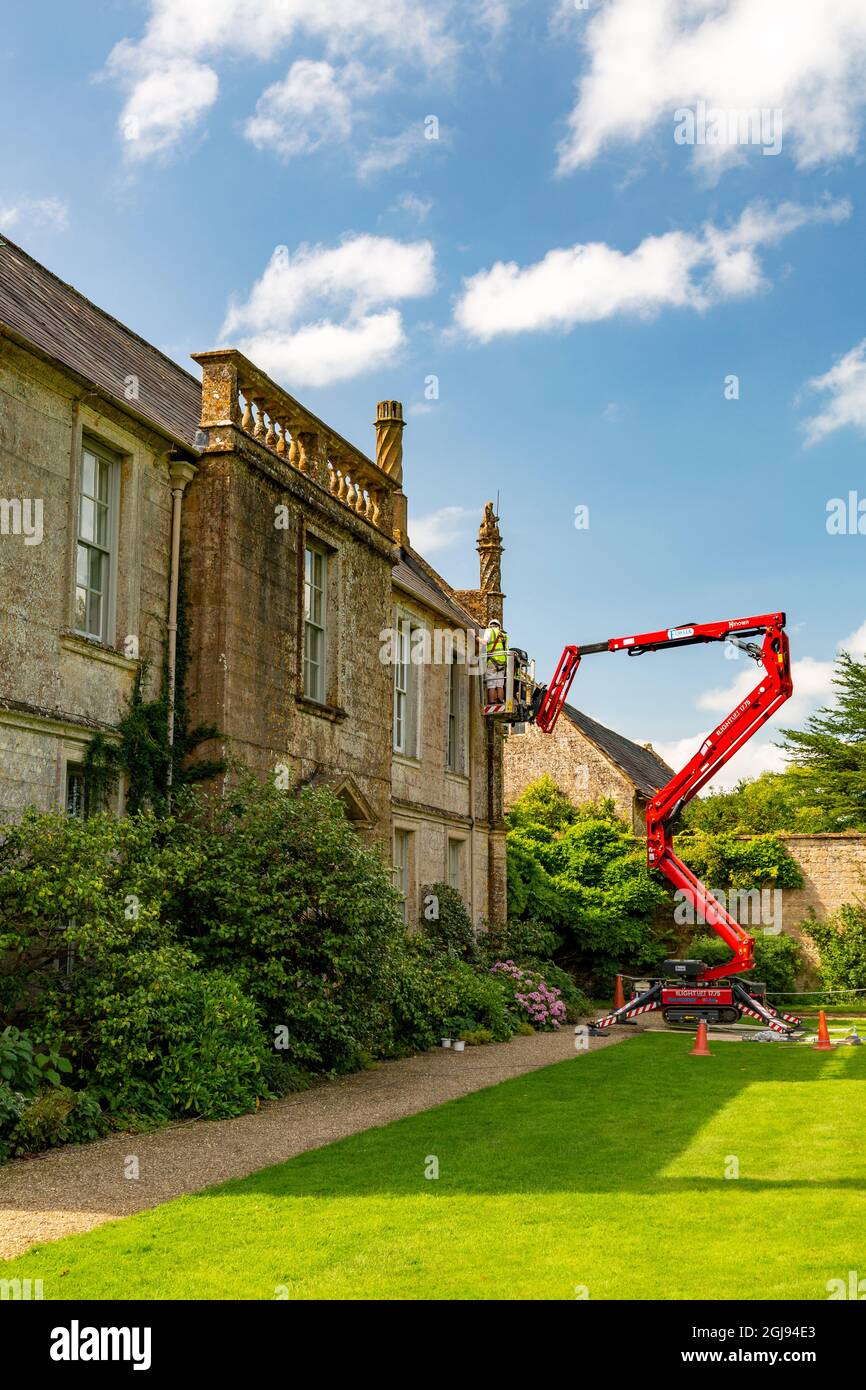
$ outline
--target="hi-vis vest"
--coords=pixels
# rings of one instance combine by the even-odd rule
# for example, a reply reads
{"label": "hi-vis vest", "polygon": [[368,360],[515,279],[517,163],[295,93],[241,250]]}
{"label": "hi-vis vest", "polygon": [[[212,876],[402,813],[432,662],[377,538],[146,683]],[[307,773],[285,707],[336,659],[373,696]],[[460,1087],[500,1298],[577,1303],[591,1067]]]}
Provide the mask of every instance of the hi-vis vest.
{"label": "hi-vis vest", "polygon": [[505,666],[507,662],[508,639],[507,634],[500,627],[489,630],[486,649],[488,662],[496,666]]}

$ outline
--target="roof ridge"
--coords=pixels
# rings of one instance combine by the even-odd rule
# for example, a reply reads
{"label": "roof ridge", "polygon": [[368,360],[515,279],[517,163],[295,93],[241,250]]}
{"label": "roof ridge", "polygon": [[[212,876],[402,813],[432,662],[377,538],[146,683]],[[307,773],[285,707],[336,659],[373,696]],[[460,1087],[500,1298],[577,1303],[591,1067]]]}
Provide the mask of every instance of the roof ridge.
{"label": "roof ridge", "polygon": [[90,299],[71,283],[66,281],[8,237],[0,231],[0,248],[8,247],[62,288],[70,292],[101,317],[111,322],[139,343],[186,377],[201,391],[201,380],[155,345],[131,328],[121,320]]}

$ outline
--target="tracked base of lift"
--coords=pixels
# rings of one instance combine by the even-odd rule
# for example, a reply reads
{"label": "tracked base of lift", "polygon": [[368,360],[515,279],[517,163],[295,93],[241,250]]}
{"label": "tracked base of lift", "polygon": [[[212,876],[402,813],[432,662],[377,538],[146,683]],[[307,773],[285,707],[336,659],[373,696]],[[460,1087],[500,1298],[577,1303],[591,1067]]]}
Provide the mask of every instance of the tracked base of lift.
{"label": "tracked base of lift", "polygon": [[[738,1021],[744,1015],[757,1019],[783,1038],[795,1039],[803,1034],[800,1018],[776,1010],[762,995],[750,992],[746,982],[738,977],[729,977],[723,987],[701,980],[695,969],[703,966],[703,962],[689,961],[671,961],[665,965],[686,967],[671,979],[653,979],[646,988],[618,1009],[596,1019],[589,1026],[589,1036],[601,1037],[613,1026],[633,1022],[643,1014],[661,1010],[667,1022],[705,1021],[709,1025]],[[683,985],[683,976],[693,982]]]}

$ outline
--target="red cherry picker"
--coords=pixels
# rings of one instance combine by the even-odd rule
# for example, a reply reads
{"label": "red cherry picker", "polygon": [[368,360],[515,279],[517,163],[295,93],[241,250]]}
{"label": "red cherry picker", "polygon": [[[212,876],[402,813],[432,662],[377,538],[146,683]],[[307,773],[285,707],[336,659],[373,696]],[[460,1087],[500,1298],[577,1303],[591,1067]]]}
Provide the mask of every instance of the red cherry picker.
{"label": "red cherry picker", "polygon": [[[654,796],[647,809],[647,866],[662,873],[734,952],[729,962],[709,968],[701,960],[671,960],[663,963],[669,978],[651,980],[623,1006],[596,1020],[590,1030],[597,1032],[651,1010],[661,1009],[668,1022],[704,1018],[709,1022],[733,1022],[745,1014],[763,1021],[772,1031],[789,1036],[799,1029],[800,1019],[777,1011],[767,1000],[763,985],[748,985],[739,975],[754,968],[754,938],[724,909],[673,850],[673,826],[684,807],[793,693],[784,613],[780,612],[708,623],[698,623],[565,648],[549,687],[537,686],[524,716],[546,733],[553,731],[583,657],[603,652],[625,652],[632,657],[659,650],[710,642],[732,642],[764,669],[756,686],[706,738],[690,761]],[[763,637],[760,644],[745,639]]]}

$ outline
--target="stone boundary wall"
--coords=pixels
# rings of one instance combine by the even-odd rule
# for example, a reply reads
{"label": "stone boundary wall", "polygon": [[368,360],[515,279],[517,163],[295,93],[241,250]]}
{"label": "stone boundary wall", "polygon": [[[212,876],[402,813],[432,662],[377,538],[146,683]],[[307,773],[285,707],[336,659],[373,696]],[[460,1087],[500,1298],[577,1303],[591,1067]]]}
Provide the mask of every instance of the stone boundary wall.
{"label": "stone boundary wall", "polygon": [[866,833],[843,834],[832,833],[812,834],[780,833],[780,837],[801,869],[804,881],[803,889],[782,889],[782,930],[800,944],[807,967],[805,974],[798,982],[800,987],[808,987],[813,968],[817,967],[819,958],[816,946],[802,930],[802,923],[813,913],[819,919],[824,919],[844,904],[860,899],[866,902]]}
{"label": "stone boundary wall", "polygon": [[784,930],[799,937],[799,924],[810,915],[810,910],[821,920],[844,904],[860,899],[866,901],[866,834],[806,834],[784,833],[779,836],[799,866],[804,878],[804,888],[797,890],[785,888],[783,899]]}

